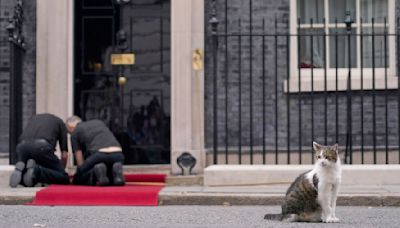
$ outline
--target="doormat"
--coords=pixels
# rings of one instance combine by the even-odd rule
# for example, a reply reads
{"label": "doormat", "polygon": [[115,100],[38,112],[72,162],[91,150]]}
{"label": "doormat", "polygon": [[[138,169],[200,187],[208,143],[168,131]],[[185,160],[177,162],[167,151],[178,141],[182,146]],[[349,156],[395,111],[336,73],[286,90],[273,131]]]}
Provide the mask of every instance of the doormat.
{"label": "doormat", "polygon": [[37,192],[34,200],[27,205],[47,205],[51,206],[55,205],[76,206],[97,206],[101,205],[108,206],[158,206],[158,193],[165,185],[165,174],[125,174],[126,182],[126,186],[106,186],[102,187],[96,186],[57,185],[51,185],[48,187]]}

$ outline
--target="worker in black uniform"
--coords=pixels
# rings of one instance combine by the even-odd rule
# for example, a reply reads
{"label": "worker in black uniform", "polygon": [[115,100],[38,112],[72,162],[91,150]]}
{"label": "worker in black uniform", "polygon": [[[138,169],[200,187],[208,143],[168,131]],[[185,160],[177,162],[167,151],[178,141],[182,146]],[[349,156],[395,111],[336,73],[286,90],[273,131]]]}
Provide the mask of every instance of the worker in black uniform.
{"label": "worker in black uniform", "polygon": [[[62,120],[54,115],[45,113],[46,114],[39,114],[32,117],[20,137],[16,148],[17,158],[17,162],[15,165],[15,169],[10,177],[10,186],[14,188],[21,184],[30,187],[34,186],[36,183],[57,184],[69,184],[69,179],[68,175],[65,171],[68,157],[67,136],[67,130]],[[61,161],[54,153],[57,141],[59,144],[61,152]]]}
{"label": "worker in black uniform", "polygon": [[72,116],[66,120],[67,131],[71,134],[71,142],[72,148],[77,164],[77,170],[74,176],[73,183],[79,185],[99,185],[97,186],[113,185],[120,186],[125,184],[125,180],[123,174],[122,166],[124,159],[120,143],[116,139],[112,133],[102,121],[98,120],[81,121],[80,117]]}

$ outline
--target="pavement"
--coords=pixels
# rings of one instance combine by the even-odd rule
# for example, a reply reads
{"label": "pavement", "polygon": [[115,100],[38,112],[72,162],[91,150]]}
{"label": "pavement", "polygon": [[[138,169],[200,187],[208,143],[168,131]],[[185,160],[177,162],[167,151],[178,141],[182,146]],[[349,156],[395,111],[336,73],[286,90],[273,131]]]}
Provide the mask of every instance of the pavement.
{"label": "pavement", "polygon": [[[284,196],[288,185],[273,185],[251,186],[235,186],[209,187],[198,185],[193,186],[167,186],[160,191],[159,196],[159,205],[222,205],[226,206],[235,205],[280,205],[283,201]],[[354,185],[350,186],[342,186],[338,198],[337,204],[343,206],[400,206],[400,186],[395,185],[377,186],[367,186]],[[41,190],[42,187],[25,188],[25,187],[11,188],[3,185],[0,189],[0,204],[5,205],[18,205],[25,204],[33,200],[37,191]]]}
{"label": "pavement", "polygon": [[[256,186],[230,186],[216,187],[194,186],[169,186],[163,189],[159,194],[159,204],[162,205],[281,205],[283,201],[288,185],[260,185]],[[343,206],[400,206],[400,185],[395,185],[376,186],[368,185],[363,186],[359,185],[347,185],[341,187],[338,197],[337,204]]]}
{"label": "pavement", "polygon": [[[279,205],[283,202],[284,196],[289,184],[255,184],[216,186],[204,186],[203,175],[195,176],[169,176],[167,179],[167,185],[159,192],[159,205],[222,205],[226,206],[235,205]],[[366,185],[346,183],[348,184],[342,184],[338,197],[337,204],[343,206],[400,206],[400,184],[364,184]],[[18,205],[25,204],[33,200],[37,191],[44,189],[42,187],[25,188],[27,187],[10,188],[8,185],[8,178],[14,167],[4,164],[0,164],[0,205]]]}
{"label": "pavement", "polygon": [[0,205],[20,205],[25,204],[30,202],[34,199],[36,192],[44,188],[40,187],[26,188],[25,187],[11,188],[12,187],[1,186],[0,189]]}
{"label": "pavement", "polygon": [[176,228],[250,228],[254,227],[263,228],[345,228],[398,228],[400,223],[400,208],[396,207],[362,207],[340,206],[336,208],[336,216],[340,219],[339,223],[332,224],[310,223],[289,223],[264,219],[264,215],[268,213],[276,214],[282,210],[277,206],[186,206],[134,207],[102,206],[102,207],[79,206],[65,206],[49,207],[35,206],[34,208],[25,206],[8,206],[0,205],[0,227],[25,228],[29,227],[60,228],[106,228],[110,227],[115,228],[167,228],[171,227]]}

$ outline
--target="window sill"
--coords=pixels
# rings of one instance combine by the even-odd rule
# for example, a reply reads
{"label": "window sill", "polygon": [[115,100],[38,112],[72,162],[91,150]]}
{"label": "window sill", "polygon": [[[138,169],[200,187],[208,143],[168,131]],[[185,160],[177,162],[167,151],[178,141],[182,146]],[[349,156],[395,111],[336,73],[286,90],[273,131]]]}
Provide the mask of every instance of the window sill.
{"label": "window sill", "polygon": [[[301,88],[300,92],[305,93],[309,92],[340,91],[346,91],[348,86],[347,85],[348,83],[347,76],[338,79],[337,88],[336,87],[336,77],[328,77],[326,81],[326,87],[325,85],[325,81],[323,77],[314,78],[313,86],[310,77],[302,77],[301,84]],[[392,76],[387,76],[387,88],[385,88],[385,78],[380,76],[375,76],[375,90],[383,90],[387,89],[389,90],[398,89],[398,77]],[[372,76],[365,76],[363,80],[363,84],[361,87],[361,78],[358,76],[353,76],[351,82],[351,90],[355,91],[364,90],[373,90],[373,83]],[[295,75],[294,79],[289,79],[289,92],[288,89],[288,80],[284,80],[284,89],[283,87],[285,93],[299,93],[299,81]]]}

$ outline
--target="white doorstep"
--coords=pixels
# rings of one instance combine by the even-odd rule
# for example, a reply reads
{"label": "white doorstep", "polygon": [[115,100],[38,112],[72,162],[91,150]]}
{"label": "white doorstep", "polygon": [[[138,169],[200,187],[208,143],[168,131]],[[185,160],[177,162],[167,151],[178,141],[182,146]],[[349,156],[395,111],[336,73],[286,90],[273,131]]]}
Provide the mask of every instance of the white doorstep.
{"label": "white doorstep", "polygon": [[14,169],[14,166],[12,165],[0,165],[0,187],[8,187],[9,185],[9,180],[10,176]]}
{"label": "white doorstep", "polygon": [[[212,165],[204,169],[204,186],[229,186],[252,185],[279,184],[287,184],[292,182],[300,174],[312,169],[314,165]],[[342,165],[342,185],[400,185],[400,165]]]}

